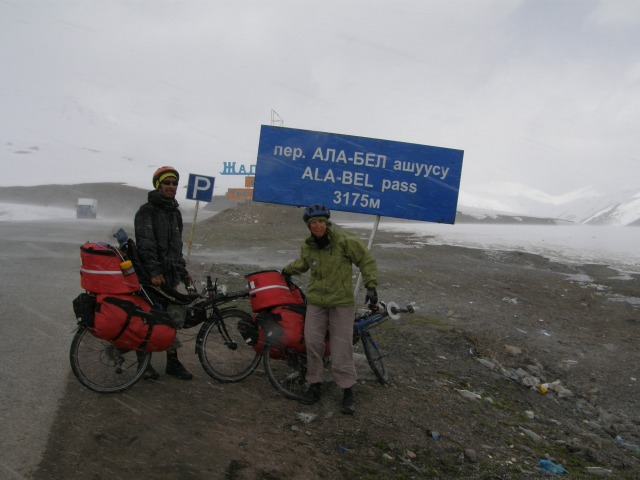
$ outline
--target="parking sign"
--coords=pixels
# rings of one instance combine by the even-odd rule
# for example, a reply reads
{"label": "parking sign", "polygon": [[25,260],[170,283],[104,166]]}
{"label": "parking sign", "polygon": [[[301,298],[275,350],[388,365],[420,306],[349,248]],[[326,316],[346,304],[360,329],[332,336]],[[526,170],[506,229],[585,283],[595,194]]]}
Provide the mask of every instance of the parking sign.
{"label": "parking sign", "polygon": [[207,202],[211,202],[214,191],[214,184],[215,178],[201,175],[189,174],[186,198],[188,199]]}

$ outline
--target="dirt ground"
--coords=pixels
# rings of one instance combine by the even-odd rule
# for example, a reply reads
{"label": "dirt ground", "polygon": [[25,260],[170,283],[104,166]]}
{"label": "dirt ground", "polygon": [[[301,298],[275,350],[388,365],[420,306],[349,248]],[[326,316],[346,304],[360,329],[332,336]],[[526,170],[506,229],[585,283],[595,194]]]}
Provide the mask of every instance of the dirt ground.
{"label": "dirt ground", "polygon": [[[247,380],[233,384],[219,384],[202,370],[194,353],[194,331],[183,331],[181,357],[195,377],[190,383],[162,376],[158,382],[143,381],[124,393],[101,396],[86,389],[71,375],[42,461],[32,478],[133,479],[417,479],[421,478],[524,479],[547,478],[538,462],[545,459],[565,468],[571,478],[640,478],[640,418],[638,407],[640,309],[624,298],[640,296],[640,278],[597,265],[568,266],[525,253],[487,251],[429,245],[427,240],[406,234],[378,232],[372,251],[378,260],[381,298],[403,305],[415,301],[417,312],[381,326],[373,332],[386,353],[386,364],[392,378],[390,385],[380,386],[365,368],[355,388],[357,407],[355,416],[345,416],[339,411],[340,391],[327,382],[321,402],[307,407],[277,395],[260,366]],[[296,255],[305,231],[296,209],[256,204],[226,211],[199,225],[190,266],[194,278],[212,274],[232,290],[244,287],[244,274],[267,268],[281,268]],[[164,354],[154,354],[153,362],[160,371],[164,367]],[[535,386],[540,383],[551,383],[545,395]],[[366,241],[370,232],[359,232]]]}

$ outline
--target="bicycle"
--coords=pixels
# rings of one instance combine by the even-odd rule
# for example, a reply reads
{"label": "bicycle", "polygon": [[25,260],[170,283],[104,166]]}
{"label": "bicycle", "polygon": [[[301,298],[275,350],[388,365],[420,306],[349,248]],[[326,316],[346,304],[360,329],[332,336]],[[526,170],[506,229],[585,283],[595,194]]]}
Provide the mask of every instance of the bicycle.
{"label": "bicycle", "polygon": [[[216,380],[225,383],[238,382],[248,377],[259,365],[261,355],[245,343],[240,333],[242,325],[251,321],[253,315],[241,309],[231,306],[220,308],[222,305],[248,297],[249,293],[245,290],[227,293],[218,292],[217,283],[213,285],[211,277],[207,277],[207,282],[200,294],[191,289],[191,295],[182,297],[180,303],[185,304],[189,313],[183,328],[187,329],[202,324],[196,336],[195,349],[201,365],[207,374]],[[121,348],[94,335],[91,327],[80,320],[71,344],[70,355],[71,368],[76,378],[87,388],[99,393],[113,393],[122,391],[132,386],[141,379],[151,359],[151,353]],[[135,246],[123,231],[123,237],[118,239],[122,248],[125,248],[129,258],[136,258]],[[150,321],[154,321],[152,312],[137,311],[136,314]],[[151,299],[146,292],[147,287],[141,287],[141,292],[151,304]]]}
{"label": "bicycle", "polygon": [[[221,305],[249,296],[247,291],[210,295],[211,287],[207,287],[200,297],[187,307],[198,314],[188,316],[184,328],[187,329],[202,324],[197,334],[195,348],[200,364],[208,375],[223,383],[231,383],[240,381],[248,377],[259,365],[261,355],[246,345],[237,327],[244,322],[250,322],[252,317],[246,311],[234,307],[220,308]],[[122,349],[93,335],[90,327],[79,325],[72,341],[70,353],[70,358],[72,370],[77,379],[86,387],[99,393],[113,393],[122,391],[132,386],[141,379],[153,353]],[[149,315],[141,311],[142,316]]]}
{"label": "bicycle", "polygon": [[[306,387],[306,354],[298,349],[283,346],[275,339],[271,339],[266,334],[262,354],[263,366],[270,382],[276,390],[287,398],[300,401]],[[374,327],[378,326],[390,319],[396,320],[400,318],[400,313],[414,313],[415,309],[412,303],[403,309],[393,302],[380,302],[380,304],[372,307],[367,313],[357,313],[354,319],[353,342],[354,346],[360,342],[368,364],[379,382],[383,385],[389,383],[389,375],[383,360],[384,356],[381,350],[375,341],[370,331]],[[330,348],[328,342],[325,351],[325,367],[330,363]]]}

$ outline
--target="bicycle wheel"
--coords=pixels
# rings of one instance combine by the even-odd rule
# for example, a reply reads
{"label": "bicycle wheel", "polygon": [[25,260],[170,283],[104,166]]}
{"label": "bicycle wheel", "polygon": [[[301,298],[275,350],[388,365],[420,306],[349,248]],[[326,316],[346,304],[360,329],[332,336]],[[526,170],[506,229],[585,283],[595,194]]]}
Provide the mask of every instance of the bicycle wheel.
{"label": "bicycle wheel", "polygon": [[279,346],[274,346],[268,341],[264,344],[263,359],[263,365],[268,378],[270,382],[278,392],[290,399],[298,400],[302,398],[306,385],[306,373],[307,369],[306,358],[306,354],[299,353],[295,351],[286,349],[284,350]]}
{"label": "bicycle wheel", "polygon": [[360,336],[361,340],[368,363],[380,383],[384,385],[384,384],[388,383],[389,378],[388,373],[384,364],[382,352],[381,352],[370,333],[367,331],[361,331]]}
{"label": "bicycle wheel", "polygon": [[213,378],[224,383],[238,382],[248,377],[256,368],[260,361],[260,356],[243,338],[238,327],[239,323],[251,320],[251,315],[244,311],[232,308],[214,312],[202,326],[198,334],[196,342],[196,349],[201,364],[205,371]]}
{"label": "bicycle wheel", "polygon": [[85,327],[79,327],[72,341],[70,353],[71,368],[77,379],[86,387],[98,393],[113,393],[122,391],[132,386],[142,377],[151,357],[150,353],[139,353],[134,350],[124,350],[96,337]]}

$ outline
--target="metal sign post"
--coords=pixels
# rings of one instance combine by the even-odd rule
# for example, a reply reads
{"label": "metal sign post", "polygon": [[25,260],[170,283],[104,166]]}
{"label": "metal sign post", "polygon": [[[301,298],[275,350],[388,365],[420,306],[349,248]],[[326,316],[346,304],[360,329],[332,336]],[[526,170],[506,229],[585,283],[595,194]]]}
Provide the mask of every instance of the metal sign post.
{"label": "metal sign post", "polygon": [[[372,247],[375,236],[377,232],[381,216],[377,215],[375,219],[374,224],[369,240],[367,247],[370,252]],[[362,275],[359,271],[356,284],[354,291],[354,296],[357,302],[357,297],[362,281]]]}
{"label": "metal sign post", "polygon": [[190,174],[188,182],[186,199],[196,200],[196,204],[188,242],[188,246],[186,262],[189,263],[190,256],[200,200],[201,201],[211,202],[213,195],[215,178],[201,175]]}
{"label": "metal sign post", "polygon": [[190,255],[192,246],[192,244],[195,228],[199,206],[199,200],[197,200],[196,203],[190,233],[188,241],[188,247],[187,254],[186,263],[189,264]]}

